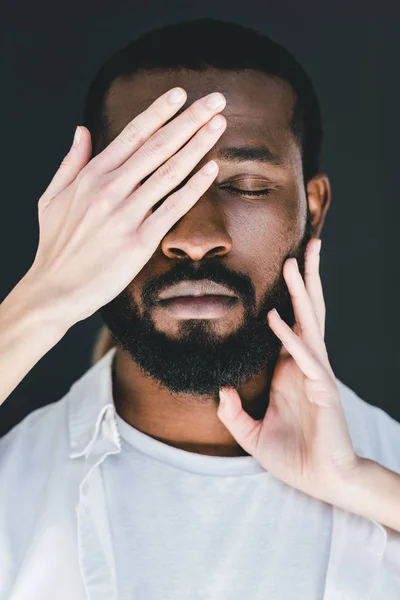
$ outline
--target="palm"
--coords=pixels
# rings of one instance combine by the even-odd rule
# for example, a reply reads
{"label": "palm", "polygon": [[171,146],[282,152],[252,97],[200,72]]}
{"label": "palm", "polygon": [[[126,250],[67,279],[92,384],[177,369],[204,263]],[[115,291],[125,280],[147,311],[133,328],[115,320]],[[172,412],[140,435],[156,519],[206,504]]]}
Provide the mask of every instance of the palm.
{"label": "palm", "polygon": [[320,411],[325,409],[310,402],[307,392],[307,379],[301,371],[292,357],[283,349],[274,371],[269,398],[269,404],[266,415],[260,426],[259,435],[255,454],[255,458],[266,457],[263,462],[264,468],[286,483],[298,488],[303,487],[307,482],[311,485],[312,474],[316,472],[312,457],[319,456],[320,451],[316,446],[316,440],[318,436],[318,419]]}
{"label": "palm", "polygon": [[306,263],[306,287],[300,274],[294,265],[284,268],[284,275],[291,295],[296,317],[296,324],[293,330],[274,312],[268,314],[270,326],[283,343],[282,349],[271,380],[269,403],[264,419],[256,422],[243,410],[237,390],[229,390],[231,411],[221,409],[219,416],[242,447],[259,461],[266,470],[289,485],[317,497],[322,497],[327,486],[354,467],[358,458],[352,445],[334,374],[329,363],[324,340],[325,307],[318,272],[319,256],[311,246]]}

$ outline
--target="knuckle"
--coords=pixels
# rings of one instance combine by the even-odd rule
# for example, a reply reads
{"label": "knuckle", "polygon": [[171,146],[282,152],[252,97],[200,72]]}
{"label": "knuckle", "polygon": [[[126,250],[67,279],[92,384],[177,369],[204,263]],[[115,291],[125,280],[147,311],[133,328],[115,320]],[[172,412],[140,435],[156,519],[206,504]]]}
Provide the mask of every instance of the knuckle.
{"label": "knuckle", "polygon": [[153,105],[152,109],[153,113],[157,120],[164,121],[166,117],[165,112],[165,102],[162,102],[156,101]]}
{"label": "knuckle", "polygon": [[120,140],[122,144],[130,145],[134,143],[137,143],[141,141],[142,135],[141,131],[135,119],[128,124],[123,130],[120,135]]}
{"label": "knuckle", "polygon": [[180,201],[180,195],[178,194],[174,194],[170,196],[169,196],[162,206],[162,211],[163,209],[164,214],[168,214],[175,213],[179,205]]}
{"label": "knuckle", "polygon": [[109,196],[103,195],[104,196],[97,197],[94,202],[94,206],[93,208],[98,218],[102,219],[102,218],[111,215],[114,204]]}
{"label": "knuckle", "polygon": [[163,130],[160,130],[154,134],[148,141],[146,145],[146,149],[149,155],[159,154],[165,146],[166,142],[166,135]]}
{"label": "knuckle", "polygon": [[119,211],[115,211],[114,219],[111,220],[113,235],[120,239],[129,234],[132,228],[131,220],[128,215],[126,215],[124,211]]}
{"label": "knuckle", "polygon": [[303,335],[310,333],[310,329],[309,325],[302,322],[298,322],[298,327],[300,331]]}
{"label": "knuckle", "polygon": [[114,176],[109,175],[111,174],[107,174],[98,178],[94,186],[96,192],[96,196],[100,199],[102,199],[106,202],[111,198],[115,198],[117,190],[117,181]]}
{"label": "knuckle", "polygon": [[190,193],[195,194],[199,193],[200,187],[200,185],[198,180],[196,177],[192,177],[187,183],[187,189],[188,189]]}
{"label": "knuckle", "polygon": [[177,177],[178,169],[176,159],[172,158],[158,168],[158,175],[160,179],[164,181],[168,181],[175,180]]}
{"label": "knuckle", "polygon": [[188,110],[188,115],[192,123],[196,125],[197,126],[199,126],[203,124],[205,119],[200,109],[199,105],[196,106],[196,102],[195,104],[191,105]]}

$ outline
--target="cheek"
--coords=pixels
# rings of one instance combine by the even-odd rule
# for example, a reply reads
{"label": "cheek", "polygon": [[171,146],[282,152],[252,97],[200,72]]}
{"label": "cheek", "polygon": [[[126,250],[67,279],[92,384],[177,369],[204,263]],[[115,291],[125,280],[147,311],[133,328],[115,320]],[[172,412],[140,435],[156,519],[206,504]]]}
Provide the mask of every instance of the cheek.
{"label": "cheek", "polygon": [[231,223],[231,228],[233,243],[233,251],[247,264],[251,263],[252,279],[257,291],[257,301],[260,292],[273,285],[282,269],[286,257],[297,248],[303,237],[307,211],[302,209],[302,202],[298,195],[294,202],[293,195],[291,201],[275,198],[259,205],[255,203],[237,211]]}
{"label": "cheek", "polygon": [[276,262],[278,258],[283,260],[284,256],[297,247],[303,237],[307,214],[300,199],[288,201],[279,197],[259,205],[255,203],[249,205],[244,209],[237,210],[233,224],[233,240],[240,245],[240,253],[244,252],[249,255],[258,257],[263,260]]}

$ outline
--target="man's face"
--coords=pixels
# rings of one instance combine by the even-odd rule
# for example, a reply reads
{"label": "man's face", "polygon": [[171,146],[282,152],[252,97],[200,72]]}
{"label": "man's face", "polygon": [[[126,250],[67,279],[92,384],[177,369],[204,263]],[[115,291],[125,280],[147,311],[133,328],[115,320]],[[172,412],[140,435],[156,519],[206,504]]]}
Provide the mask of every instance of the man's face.
{"label": "man's face", "polygon": [[[148,72],[115,82],[107,99],[110,127],[110,142],[134,116],[146,109],[157,97],[175,86],[182,86],[188,94],[187,106],[197,99],[213,91],[221,91],[228,101],[224,113],[228,127],[215,146],[198,165],[191,175],[212,158],[220,164],[218,177],[206,193],[165,235],[156,251],[131,283],[114,299],[99,310],[117,345],[123,348],[146,374],[173,393],[215,396],[222,386],[238,387],[264,370],[271,374],[282,346],[267,324],[266,313],[275,307],[290,326],[294,323],[291,300],[282,274],[283,264],[288,257],[296,256],[303,271],[305,247],[312,234],[304,184],[300,149],[290,129],[290,122],[295,100],[291,87],[284,82],[253,71],[232,72],[211,69],[204,71]],[[215,317],[190,315],[186,317],[159,301],[159,295],[176,283],[204,279],[226,286],[237,297]],[[267,160],[262,148],[267,149],[279,157],[274,163]],[[266,189],[269,193],[257,196],[245,193]],[[154,206],[155,211],[165,199],[161,199]],[[248,155],[246,161],[243,152],[246,148]],[[233,187],[245,191],[236,193]],[[250,149],[258,149],[251,156]]]}

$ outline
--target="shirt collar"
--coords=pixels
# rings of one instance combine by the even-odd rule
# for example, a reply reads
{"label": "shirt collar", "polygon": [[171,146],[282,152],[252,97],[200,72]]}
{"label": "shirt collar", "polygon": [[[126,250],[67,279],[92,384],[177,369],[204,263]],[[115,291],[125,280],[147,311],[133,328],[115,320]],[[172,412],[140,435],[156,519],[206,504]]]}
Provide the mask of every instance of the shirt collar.
{"label": "shirt collar", "polygon": [[[72,386],[68,394],[68,422],[70,449],[70,458],[76,458],[88,452],[97,438],[100,431],[121,451],[120,438],[116,418],[116,411],[113,397],[112,382],[112,363],[117,349],[115,345],[100,359],[85,372]],[[347,387],[337,380],[347,421],[351,423],[354,417],[350,411],[351,407],[348,401]],[[356,436],[352,443],[359,454],[363,455],[363,451],[358,446],[358,440]],[[357,430],[353,430],[352,437],[357,435]]]}
{"label": "shirt collar", "polygon": [[[338,598],[344,598],[350,589],[354,592],[354,598],[369,598],[373,587],[378,577],[387,544],[387,533],[385,528],[379,523],[339,509],[333,506],[333,524],[330,557],[325,590],[324,600],[334,600]],[[108,443],[100,443],[99,452],[106,455],[109,448],[112,453],[121,452],[121,444],[116,419],[116,413],[112,390],[112,363],[117,347],[113,347],[78,380],[72,386],[67,396],[69,441],[70,445],[70,458],[76,458],[88,454],[99,436]]]}
{"label": "shirt collar", "polygon": [[100,432],[101,437],[105,437],[121,452],[120,438],[116,420],[116,412],[112,390],[112,362],[117,347],[113,347],[98,361],[87,370],[72,386],[68,394],[68,427],[70,447],[70,458],[76,458],[89,452]]}

